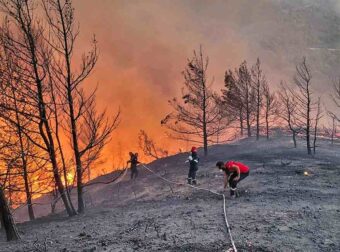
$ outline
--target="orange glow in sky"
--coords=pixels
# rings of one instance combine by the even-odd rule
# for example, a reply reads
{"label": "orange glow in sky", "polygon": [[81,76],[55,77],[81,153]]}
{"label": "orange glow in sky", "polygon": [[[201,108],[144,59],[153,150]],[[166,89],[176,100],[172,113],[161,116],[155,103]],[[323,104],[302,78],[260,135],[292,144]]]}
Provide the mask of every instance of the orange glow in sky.
{"label": "orange glow in sky", "polygon": [[[291,21],[282,10],[281,4],[275,1],[255,2],[250,9],[248,1],[194,1],[166,0],[162,1],[152,0],[143,1],[107,0],[96,1],[90,0],[73,1],[76,12],[76,19],[80,25],[80,34],[76,51],[81,53],[89,49],[91,37],[95,34],[100,54],[98,63],[92,75],[86,82],[86,89],[90,90],[98,85],[97,102],[100,109],[106,108],[109,114],[114,114],[120,106],[122,114],[120,127],[115,131],[111,142],[103,154],[104,163],[97,173],[111,171],[113,166],[125,164],[129,151],[138,151],[138,141],[137,136],[140,129],[144,129],[157,143],[168,148],[171,154],[188,146],[166,138],[160,124],[161,119],[171,110],[166,101],[179,95],[183,84],[183,78],[181,74],[186,64],[186,59],[192,56],[192,52],[202,44],[205,52],[210,58],[208,74],[212,80],[214,76],[214,86],[217,91],[223,87],[225,69],[233,69],[246,59],[251,66],[256,58],[260,57],[270,85],[278,85],[281,79],[290,80],[294,73],[294,62],[299,58],[312,52],[306,47],[306,35],[311,31],[299,32],[300,27]],[[299,20],[300,24],[309,20]],[[148,161],[142,156],[142,161]]]}

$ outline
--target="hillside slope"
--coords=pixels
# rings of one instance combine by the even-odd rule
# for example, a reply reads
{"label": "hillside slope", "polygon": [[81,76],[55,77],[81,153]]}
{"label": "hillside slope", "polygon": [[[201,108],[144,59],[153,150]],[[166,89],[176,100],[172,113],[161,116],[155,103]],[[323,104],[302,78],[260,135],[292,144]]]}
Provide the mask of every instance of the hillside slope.
{"label": "hillside slope", "polygon": [[[324,142],[316,157],[308,157],[301,143],[298,149],[291,148],[292,144],[288,138],[277,138],[269,141],[248,139],[229,145],[220,145],[211,147],[209,157],[202,160],[198,174],[199,182],[201,187],[217,190],[222,190],[223,175],[214,167],[216,160],[234,159],[243,161],[251,167],[250,177],[240,183],[241,196],[236,199],[229,199],[227,191],[227,213],[236,245],[239,251],[340,251],[340,200],[338,196],[340,192],[340,163],[338,146],[331,146]],[[64,213],[53,216],[44,217],[32,222],[27,222],[17,225],[24,241],[16,243],[0,242],[0,251],[44,251],[44,247],[49,251],[207,251],[225,251],[231,247],[224,222],[221,197],[205,192],[194,190],[185,186],[171,186],[140,167],[140,177],[135,181],[130,181],[127,175],[120,184],[99,185],[87,189],[88,208],[86,214],[67,219]],[[184,162],[188,154],[181,154],[153,162],[148,166],[159,175],[174,181],[183,182],[186,178],[187,168]],[[111,175],[97,179],[107,180]],[[303,175],[304,171],[309,172],[308,176]]]}

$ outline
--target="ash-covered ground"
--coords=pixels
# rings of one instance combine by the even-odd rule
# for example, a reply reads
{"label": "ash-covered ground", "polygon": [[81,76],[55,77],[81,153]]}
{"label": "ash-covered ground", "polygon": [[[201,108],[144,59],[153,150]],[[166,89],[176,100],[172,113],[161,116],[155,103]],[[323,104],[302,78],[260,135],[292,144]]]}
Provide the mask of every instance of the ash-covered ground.
{"label": "ash-covered ground", "polygon": [[[202,157],[198,173],[199,187],[222,191],[223,174],[214,167],[217,160],[239,160],[251,166],[250,176],[239,184],[240,198],[230,199],[227,190],[227,214],[238,251],[340,251],[340,145],[331,145],[326,141],[321,141],[316,156],[308,156],[301,141],[298,149],[294,149],[289,138],[283,137],[269,140],[263,139],[257,142],[253,139],[242,140],[234,144],[211,146],[208,158]],[[42,217],[34,221],[19,223],[18,227],[22,240],[18,242],[4,242],[4,234],[1,234],[0,251],[125,251],[177,251],[226,251],[232,247],[224,224],[222,198],[205,191],[197,191],[185,186],[169,185],[141,167],[139,177],[134,181],[129,181],[129,174],[118,184],[102,184],[86,188],[87,213],[70,218],[64,213]],[[188,169],[184,162],[188,155],[184,153],[153,162],[148,167],[168,179],[179,182],[185,182]],[[41,216],[50,213],[50,206],[35,205],[36,214]],[[15,212],[16,221],[26,220],[26,209],[23,208]],[[107,181],[118,174],[114,173],[96,179],[96,181]],[[49,202],[46,197],[37,202]]]}

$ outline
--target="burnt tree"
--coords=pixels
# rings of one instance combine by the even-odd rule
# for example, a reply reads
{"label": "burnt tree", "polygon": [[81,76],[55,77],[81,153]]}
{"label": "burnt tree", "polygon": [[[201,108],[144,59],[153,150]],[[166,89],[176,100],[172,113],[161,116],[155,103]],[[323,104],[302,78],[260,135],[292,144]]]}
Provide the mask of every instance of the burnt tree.
{"label": "burnt tree", "polygon": [[202,47],[198,52],[194,51],[193,57],[189,59],[186,67],[183,72],[184,80],[184,87],[182,90],[182,101],[175,98],[169,101],[174,111],[166,116],[160,123],[176,134],[173,138],[199,143],[203,144],[204,150],[204,155],[208,155],[208,144],[213,136],[222,131],[225,127],[219,127],[218,121],[222,115],[219,104],[216,100],[217,98],[207,80],[208,58],[203,55]]}
{"label": "burnt tree", "polygon": [[294,142],[294,147],[297,148],[297,138],[296,140],[297,135],[301,132],[302,126],[300,125],[300,121],[298,120],[297,103],[295,98],[291,93],[288,86],[282,82],[281,82],[280,86],[281,86],[279,94],[280,105],[281,109],[279,110],[283,111],[278,115],[287,123],[287,125],[292,134],[293,144]]}
{"label": "burnt tree", "polygon": [[238,85],[237,73],[236,76],[231,70],[227,70],[225,73],[224,84],[225,88],[221,90],[222,94],[221,98],[224,109],[227,114],[227,115],[231,116],[238,121],[239,121],[240,135],[243,136],[244,134],[244,117],[245,119],[244,112],[245,110],[243,102],[241,95],[241,91],[239,86]]}
{"label": "burnt tree", "polygon": [[313,95],[311,85],[312,76],[310,68],[308,65],[305,57],[303,57],[302,61],[296,65],[296,73],[294,77],[294,82],[297,89],[295,90],[291,90],[291,93],[295,98],[297,105],[297,110],[304,134],[306,141],[307,152],[310,156],[312,153],[312,141],[311,137],[312,129],[312,114],[315,109],[315,103],[313,100]]}
{"label": "burnt tree", "polygon": [[[261,68],[261,63],[259,58],[257,58],[257,60],[255,64],[251,69],[251,77],[255,94],[255,103],[256,129],[256,139],[258,140],[260,136],[260,121],[263,98],[263,89],[266,82],[265,76]],[[267,128],[267,138],[268,136],[268,126]]]}
{"label": "burnt tree", "polygon": [[[75,24],[74,9],[70,0],[48,0],[42,2],[52,35],[49,40],[53,53],[54,58],[52,70],[57,82],[58,90],[63,96],[66,104],[65,109],[65,113],[68,121],[70,138],[71,138],[74,160],[76,167],[77,188],[78,202],[78,212],[82,213],[84,211],[83,188],[83,176],[84,172],[89,166],[84,164],[85,153],[91,151],[90,158],[85,158],[88,160],[94,157],[93,153],[94,146],[90,147],[95,143],[101,141],[105,142],[116,124],[108,125],[104,132],[96,131],[97,135],[87,138],[88,142],[84,143],[86,150],[82,149],[81,136],[82,132],[80,132],[89,114],[85,115],[94,105],[94,101],[95,91],[87,97],[81,87],[84,82],[91,73],[95,66],[98,58],[97,48],[95,39],[93,39],[92,50],[82,56],[79,68],[74,67],[74,60],[73,56],[77,38],[79,33],[79,27]],[[93,120],[102,120],[101,115],[97,119],[91,118]],[[97,116],[95,112],[90,116]],[[93,125],[88,124],[86,125],[92,127]]]}
{"label": "burnt tree", "polygon": [[0,214],[1,222],[4,228],[6,233],[7,241],[17,240],[21,238],[20,237],[15,225],[12,215],[8,206],[6,198],[1,184],[0,185]]}
{"label": "burnt tree", "polygon": [[266,127],[266,135],[267,139],[269,139],[270,129],[270,125],[274,122],[275,122],[278,117],[278,103],[277,98],[275,93],[271,91],[267,83],[263,83],[263,93],[264,99],[263,97],[265,123]]}
{"label": "burnt tree", "polygon": [[53,113],[49,107],[49,93],[47,75],[44,66],[44,62],[43,55],[49,54],[48,43],[43,37],[44,31],[39,19],[35,14],[36,8],[36,2],[32,1],[12,0],[1,0],[0,5],[1,9],[8,17],[1,30],[1,38],[3,45],[16,56],[21,67],[20,71],[24,78],[21,84],[25,91],[26,99],[36,110],[29,115],[25,114],[36,124],[36,129],[29,129],[31,134],[39,134],[42,140],[43,144],[37,142],[30,138],[35,144],[48,154],[51,164],[54,178],[66,210],[70,216],[76,214],[75,210],[70,205],[70,199],[65,192],[65,188],[60,177],[55,140],[53,135],[53,131],[50,120]]}

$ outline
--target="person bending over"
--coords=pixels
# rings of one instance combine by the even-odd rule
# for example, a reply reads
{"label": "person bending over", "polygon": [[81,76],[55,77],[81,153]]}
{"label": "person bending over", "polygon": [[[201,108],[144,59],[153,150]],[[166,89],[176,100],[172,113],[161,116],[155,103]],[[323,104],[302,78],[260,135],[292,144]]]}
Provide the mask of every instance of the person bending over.
{"label": "person bending over", "polygon": [[220,170],[224,171],[225,176],[224,183],[224,189],[229,186],[230,186],[230,193],[231,197],[235,198],[236,196],[235,191],[236,193],[237,185],[238,183],[249,175],[250,170],[248,166],[240,162],[233,161],[229,161],[225,163],[222,161],[217,161],[216,165]]}

